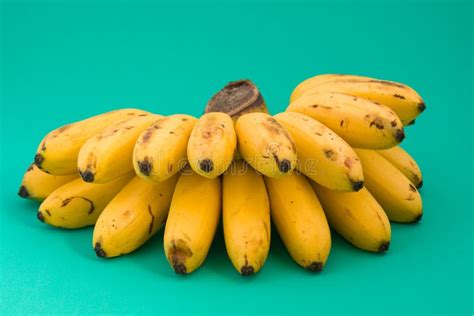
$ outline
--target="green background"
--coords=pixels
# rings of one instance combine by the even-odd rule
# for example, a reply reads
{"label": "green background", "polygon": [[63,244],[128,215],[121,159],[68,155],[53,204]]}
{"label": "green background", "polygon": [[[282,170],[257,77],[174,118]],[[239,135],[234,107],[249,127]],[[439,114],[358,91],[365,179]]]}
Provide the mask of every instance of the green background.
{"label": "green background", "polygon": [[[234,314],[399,314],[472,314],[472,221],[472,206],[473,8],[473,2],[388,1],[383,4],[375,2],[288,2],[182,2],[178,3],[126,2],[2,2],[1,93],[1,191],[0,314],[49,313]],[[218,233],[204,266],[193,274],[185,277],[174,275],[162,252],[162,231],[139,251],[122,258],[107,260],[97,259],[91,248],[91,228],[69,231],[47,227],[36,220],[37,203],[19,199],[16,194],[23,173],[31,161],[37,145],[44,134],[60,125],[119,107],[139,107],[162,114],[181,113],[200,115],[209,97],[229,81],[248,77],[258,84],[273,114],[284,109],[291,91],[299,81],[320,73],[353,73],[404,82],[416,88],[425,99],[428,109],[408,131],[404,146],[418,161],[424,173],[425,185],[422,190],[425,214],[422,222],[414,225],[392,225],[392,248],[384,256],[356,250],[336,235],[325,271],[314,276],[294,264],[274,231],[270,256],[263,270],[253,278],[242,278],[234,270],[226,256],[222,233]]]}

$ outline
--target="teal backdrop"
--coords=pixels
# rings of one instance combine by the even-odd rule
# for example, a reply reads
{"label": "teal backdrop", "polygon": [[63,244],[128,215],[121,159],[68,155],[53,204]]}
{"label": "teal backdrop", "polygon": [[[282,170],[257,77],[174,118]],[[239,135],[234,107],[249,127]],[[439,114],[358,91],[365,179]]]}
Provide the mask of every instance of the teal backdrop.
{"label": "teal backdrop", "polygon": [[[1,110],[0,311],[2,315],[36,313],[82,314],[111,313],[179,315],[184,314],[299,315],[354,314],[421,314],[472,315],[473,225],[472,183],[473,31],[473,1],[369,1],[357,2],[337,1],[303,2],[282,1],[238,2],[178,2],[76,1],[66,3],[58,1],[3,1],[1,17]],[[183,113],[200,116],[209,97],[229,81],[244,78],[252,79],[260,88],[271,111],[275,113],[285,110],[291,90],[303,79],[321,73],[343,73],[360,74],[407,83],[419,91],[426,101],[427,109],[408,130],[403,146],[417,159],[424,173],[425,184],[422,190],[425,215],[420,223],[412,225],[392,224],[392,248],[385,255],[372,254],[353,248],[338,236],[333,235],[333,247],[325,270],[315,276],[292,262],[274,229],[270,255],[262,271],[252,278],[242,278],[235,271],[226,255],[222,232],[218,232],[205,264],[191,276],[176,276],[163,256],[162,231],[134,254],[107,261],[96,257],[91,246],[91,228],[69,231],[49,227],[36,220],[37,203],[16,197],[23,173],[31,162],[38,144],[47,132],[61,125],[120,107],[138,107],[162,114]]]}

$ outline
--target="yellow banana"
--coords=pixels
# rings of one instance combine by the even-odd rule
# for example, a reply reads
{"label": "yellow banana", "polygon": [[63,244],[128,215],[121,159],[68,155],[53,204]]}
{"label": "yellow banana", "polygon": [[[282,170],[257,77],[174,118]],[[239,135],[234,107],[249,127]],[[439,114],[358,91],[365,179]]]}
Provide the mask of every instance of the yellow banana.
{"label": "yellow banana", "polygon": [[[359,77],[349,76],[331,80],[313,83],[307,83],[307,88],[304,92],[305,95],[313,94],[325,91],[342,93],[354,96],[362,97],[374,102],[380,103],[389,107],[398,115],[404,125],[410,124],[420,113],[424,111],[426,107],[424,102],[420,95],[414,90],[406,85],[399,83],[364,77]],[[292,95],[291,102],[302,96],[300,91]]]}
{"label": "yellow banana", "polygon": [[314,272],[318,272],[322,270],[329,255],[331,244],[331,236],[328,224],[322,207],[308,180],[302,175],[294,173],[281,178],[265,178],[265,182],[268,190],[270,201],[272,219],[291,257],[300,265],[310,271]]}
{"label": "yellow banana", "polygon": [[137,175],[145,179],[158,182],[164,181],[176,174],[181,169],[187,164],[186,153],[188,141],[194,125],[198,120],[190,115],[177,114],[163,118],[144,131],[138,139],[134,147],[133,160],[133,164]]}
{"label": "yellow banana", "polygon": [[288,130],[295,142],[298,159],[298,167],[301,172],[315,181],[328,188],[340,191],[356,191],[363,187],[363,176],[362,167],[356,154],[352,148],[341,138],[335,133],[324,125],[306,115],[294,112],[283,112],[274,116],[276,120]]}
{"label": "yellow banana", "polygon": [[94,250],[98,257],[113,257],[123,255],[131,252],[137,249],[156,233],[164,223],[168,212],[178,175],[175,175],[167,180],[159,183],[150,182],[146,181],[139,177],[133,178],[115,197],[106,207],[99,217],[94,228],[93,241]]}
{"label": "yellow banana", "polygon": [[82,146],[88,139],[97,134],[109,126],[132,116],[147,113],[147,112],[136,109],[122,109],[99,115],[61,127],[47,134],[38,147],[35,158],[35,162],[38,167],[44,171],[56,175],[67,175],[77,173],[77,160],[79,151]]}
{"label": "yellow banana", "polygon": [[20,187],[18,193],[19,196],[23,198],[27,198],[39,201],[42,201],[55,190],[61,186],[77,178],[78,178],[79,174],[75,174],[64,176],[57,176],[46,173],[39,169],[35,164],[31,164],[25,173]]}
{"label": "yellow banana", "polygon": [[146,129],[153,123],[163,116],[144,113],[129,118],[121,122],[111,125],[96,135],[86,141],[79,151],[78,160],[78,166],[79,172],[84,181],[96,183],[105,183],[111,181],[120,176],[134,170],[132,161],[134,146],[138,138],[142,133]]}
{"label": "yellow banana", "polygon": [[132,178],[134,174],[130,172],[110,182],[103,184],[93,184],[85,182],[79,178],[60,187],[49,195],[39,207],[38,218],[41,221],[53,226],[64,228],[79,228],[95,224],[99,216],[106,206],[114,197]]}
{"label": "yellow banana", "polygon": [[330,226],[332,228],[350,243],[361,249],[374,252],[383,252],[389,249],[391,234],[390,224],[386,214],[382,208],[366,188],[362,188],[359,192],[339,192],[330,190],[312,182],[313,187],[322,205]]}
{"label": "yellow banana", "polygon": [[278,177],[290,172],[295,168],[297,159],[295,145],[289,133],[272,117],[265,113],[251,113],[240,116],[237,121],[235,127],[238,139],[238,149],[241,156],[256,170],[269,177]]}
{"label": "yellow banana", "polygon": [[420,195],[416,188],[405,175],[388,161],[375,151],[367,150],[355,149],[362,163],[366,187],[382,207],[387,214],[390,220],[398,222],[416,222],[422,219],[422,200]]}
{"label": "yellow banana", "polygon": [[268,196],[262,176],[241,160],[235,161],[228,171],[224,174],[223,181],[223,223],[225,242],[228,255],[237,271],[242,275],[246,276],[251,275],[259,271],[262,267],[267,257],[269,251],[271,234],[270,213]]}
{"label": "yellow banana", "polygon": [[228,84],[210,99],[205,109],[205,113],[216,112],[223,112],[228,114],[235,120],[240,116],[247,113],[260,112],[268,113],[268,111],[264,100],[260,92],[254,83],[249,80],[238,80]]}
{"label": "yellow banana", "polygon": [[298,84],[296,88],[292,92],[290,98],[290,102],[294,101],[305,94],[309,90],[310,90],[316,86],[325,83],[338,80],[372,80],[373,78],[361,76],[344,74],[321,74],[307,79]]}
{"label": "yellow banana", "polygon": [[187,147],[187,154],[190,165],[194,171],[202,176],[209,178],[214,178],[220,175],[228,168],[232,161],[236,147],[236,136],[234,128],[234,123],[231,117],[224,113],[215,112],[204,114],[194,126]]}
{"label": "yellow banana", "polygon": [[389,149],[376,151],[386,159],[400,171],[418,188],[422,188],[423,180],[421,171],[416,161],[402,148],[398,146]]}
{"label": "yellow banana", "polygon": [[186,169],[178,180],[171,204],[168,218],[166,224],[164,235],[164,248],[166,257],[176,273],[181,274],[190,273],[196,269],[202,264],[206,257],[213,239],[219,221],[221,202],[221,184],[219,178],[209,179],[201,176],[188,169]]}
{"label": "yellow banana", "polygon": [[294,112],[298,112],[309,116],[317,120],[331,129],[352,146],[358,148],[381,149],[392,147],[401,142],[405,136],[402,123],[395,113],[391,109],[387,107],[359,97],[333,92],[322,92],[309,95],[304,95],[293,102],[288,106],[287,111]]}

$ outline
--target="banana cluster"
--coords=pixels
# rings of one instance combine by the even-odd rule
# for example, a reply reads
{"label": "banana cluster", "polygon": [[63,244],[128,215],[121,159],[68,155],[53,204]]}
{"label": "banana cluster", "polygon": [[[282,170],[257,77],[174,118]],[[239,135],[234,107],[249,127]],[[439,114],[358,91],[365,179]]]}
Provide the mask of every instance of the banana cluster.
{"label": "banana cluster", "polygon": [[286,111],[273,116],[269,114],[264,99],[255,85],[247,80],[235,81],[227,85],[210,99],[201,118],[183,114],[164,116],[136,109],[121,109],[96,116],[61,127],[47,134],[38,147],[34,161],[25,174],[19,192],[19,196],[41,201],[37,215],[39,220],[52,226],[71,229],[94,225],[92,248],[98,257],[108,258],[124,255],[139,248],[164,226],[164,253],[174,271],[180,274],[190,273],[200,267],[205,260],[221,218],[227,253],[235,269],[242,275],[252,275],[263,267],[270,249],[272,221],[294,262],[310,271],[322,271],[331,250],[331,228],[356,247],[370,252],[383,252],[388,250],[391,238],[390,221],[406,223],[419,221],[422,216],[422,202],[418,189],[422,184],[422,176],[416,161],[398,145],[405,139],[404,126],[411,124],[425,108],[424,102],[414,90],[403,84],[353,75],[320,75],[304,81],[295,88]]}

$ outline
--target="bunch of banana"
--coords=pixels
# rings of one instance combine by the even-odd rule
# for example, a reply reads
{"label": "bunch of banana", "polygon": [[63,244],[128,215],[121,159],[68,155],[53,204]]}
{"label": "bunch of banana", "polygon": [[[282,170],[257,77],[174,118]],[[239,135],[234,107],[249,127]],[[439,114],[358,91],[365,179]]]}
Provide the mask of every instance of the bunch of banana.
{"label": "bunch of banana", "polygon": [[71,229],[94,225],[92,248],[98,257],[107,258],[124,255],[138,249],[164,226],[164,253],[172,268],[178,274],[191,273],[202,265],[208,253],[222,214],[225,244],[230,261],[241,275],[248,276],[261,270],[269,253],[272,221],[291,257],[299,265],[312,272],[319,272],[325,267],[331,248],[330,227],[357,248],[374,252],[388,251],[391,235],[390,222],[417,222],[422,216],[421,197],[417,189],[422,186],[422,175],[414,159],[398,145],[404,138],[404,125],[410,124],[425,107],[421,98],[414,90],[403,84],[352,75],[320,75],[304,81],[294,89],[287,111],[273,116],[269,114],[264,100],[258,88],[249,80],[232,81],[212,97],[200,119],[184,114],[163,116],[136,109],[118,110],[66,125],[51,132],[41,141],[33,164],[26,173],[19,191],[20,196],[42,201],[37,216],[39,220],[52,226]]}

